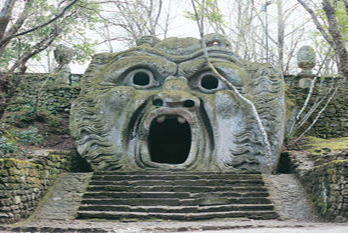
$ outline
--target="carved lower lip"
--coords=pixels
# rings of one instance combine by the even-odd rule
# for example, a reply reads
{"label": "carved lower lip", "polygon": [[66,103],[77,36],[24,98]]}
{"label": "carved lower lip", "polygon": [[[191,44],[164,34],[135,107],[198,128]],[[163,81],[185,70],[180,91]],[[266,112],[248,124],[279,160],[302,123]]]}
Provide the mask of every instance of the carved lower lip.
{"label": "carved lower lip", "polygon": [[189,123],[182,116],[176,115],[163,115],[153,119],[150,125],[148,135],[148,147],[150,155],[150,160],[156,163],[177,164],[181,164],[185,162],[189,155],[191,147],[192,139],[192,131]]}

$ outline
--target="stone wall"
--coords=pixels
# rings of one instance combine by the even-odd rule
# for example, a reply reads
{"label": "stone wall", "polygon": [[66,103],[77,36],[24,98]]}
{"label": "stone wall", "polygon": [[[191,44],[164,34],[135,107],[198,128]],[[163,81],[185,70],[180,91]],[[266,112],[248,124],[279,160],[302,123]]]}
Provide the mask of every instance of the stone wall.
{"label": "stone wall", "polygon": [[80,75],[71,75],[71,77],[75,77],[74,81],[71,86],[67,85],[63,85],[58,82],[55,77],[48,74],[25,74],[22,81],[20,86],[17,91],[15,99],[9,108],[10,111],[20,110],[21,107],[26,104],[34,104],[39,95],[38,106],[44,107],[53,113],[65,112],[69,112],[71,103],[75,99],[76,99],[80,91],[77,80]]}
{"label": "stone wall", "polygon": [[337,161],[330,162],[317,167],[304,174],[299,176],[301,182],[309,195],[312,202],[319,215],[328,220],[332,220],[342,222],[348,221],[348,184],[347,180],[348,174],[348,160],[335,160]]}
{"label": "stone wall", "polygon": [[[314,136],[323,138],[344,137],[348,137],[348,86],[347,82],[342,84],[337,93],[312,129],[308,132],[307,136]],[[288,104],[291,103],[292,106],[288,106],[288,111],[291,111],[293,107],[298,106],[301,108],[307,97],[310,88],[301,88],[299,84],[300,79],[296,76],[286,76],[285,79],[287,86],[286,90],[286,94],[289,99]],[[311,100],[312,104],[318,96],[323,96],[323,93],[329,89],[332,83],[338,80],[333,78],[328,77],[324,79],[322,87],[323,92],[319,92],[319,88],[320,80],[316,83]],[[309,119],[308,122],[312,122],[320,109],[325,105],[325,100]],[[310,124],[306,123],[299,131],[302,132]]]}
{"label": "stone wall", "polygon": [[37,156],[32,160],[21,160],[10,158],[6,158],[0,159],[0,223],[11,223],[16,222],[22,218],[27,218],[33,211],[42,197],[61,172],[70,170],[73,165],[72,157],[75,152],[63,151],[51,151]]}

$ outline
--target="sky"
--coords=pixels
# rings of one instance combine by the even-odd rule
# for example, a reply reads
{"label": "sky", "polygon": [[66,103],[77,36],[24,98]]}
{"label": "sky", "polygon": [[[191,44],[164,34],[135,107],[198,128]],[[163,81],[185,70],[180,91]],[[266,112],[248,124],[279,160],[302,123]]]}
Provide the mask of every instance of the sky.
{"label": "sky", "polygon": [[[183,1],[171,0],[171,13],[170,29],[167,37],[177,36],[175,37],[194,37],[198,38],[199,34],[196,22],[188,19],[184,16],[184,12],[188,11],[192,11],[191,1],[187,0]],[[301,7],[297,7],[297,10],[293,11],[291,18],[287,21],[290,23],[286,26],[289,31],[292,26],[298,25],[308,20],[309,17],[305,11]],[[269,33],[274,35],[276,38],[276,24],[277,10],[275,0],[268,6]],[[219,7],[223,14],[225,14],[225,20],[232,20],[234,19],[229,19],[228,12],[233,12],[234,10],[230,0],[219,0]],[[72,73],[83,74],[88,65],[88,61],[86,64],[71,63],[70,66]],[[126,45],[116,41],[113,44],[114,53],[120,51],[127,49]],[[105,52],[109,52],[109,48],[104,44],[97,46],[96,53]],[[89,38],[96,40],[102,40],[101,36],[91,31],[87,33]],[[312,44],[310,37],[304,37],[300,43],[302,45]],[[256,7],[261,9],[265,2],[265,0],[254,0]],[[298,2],[295,0],[284,0],[286,7],[295,5]],[[313,31],[314,29],[313,25],[307,24],[308,31]],[[164,0],[167,4],[170,0]],[[40,70],[38,65],[36,69]],[[262,19],[265,15],[261,15]]]}

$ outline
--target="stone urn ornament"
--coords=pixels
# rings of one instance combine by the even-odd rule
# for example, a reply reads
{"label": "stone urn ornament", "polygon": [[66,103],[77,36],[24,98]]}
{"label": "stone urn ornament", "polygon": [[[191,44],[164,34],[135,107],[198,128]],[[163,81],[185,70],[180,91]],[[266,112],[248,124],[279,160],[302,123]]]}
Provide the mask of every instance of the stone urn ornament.
{"label": "stone urn ornament", "polygon": [[312,69],[315,67],[316,63],[316,55],[314,49],[310,46],[302,46],[299,50],[297,54],[297,61],[298,67],[302,69],[302,71],[298,74],[301,76],[307,76],[312,77],[315,75],[312,73]]}
{"label": "stone urn ornament", "polygon": [[56,61],[58,64],[54,71],[57,75],[57,80],[59,80],[59,83],[63,84],[70,85],[70,78],[71,70],[68,64],[71,62],[73,55],[73,50],[70,48],[64,45],[60,44],[55,47],[54,53],[54,57]]}
{"label": "stone urn ornament", "polygon": [[297,61],[298,67],[302,69],[302,70],[298,75],[299,79],[300,78],[299,82],[299,86],[302,88],[309,88],[311,84],[311,79],[315,76],[312,71],[316,64],[316,55],[314,49],[310,46],[302,46],[299,50],[297,54]]}

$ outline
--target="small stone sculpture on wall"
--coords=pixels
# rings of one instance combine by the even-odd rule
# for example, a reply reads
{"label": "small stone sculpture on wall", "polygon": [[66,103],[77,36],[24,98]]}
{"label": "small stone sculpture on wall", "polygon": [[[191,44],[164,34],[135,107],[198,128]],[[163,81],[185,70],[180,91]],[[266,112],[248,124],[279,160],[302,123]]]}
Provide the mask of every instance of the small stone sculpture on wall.
{"label": "small stone sculpture on wall", "polygon": [[299,79],[300,78],[299,82],[299,86],[302,88],[308,88],[310,87],[312,78],[315,76],[312,71],[316,64],[316,55],[314,49],[310,46],[302,46],[299,50],[297,54],[297,61],[298,67],[302,69],[302,70],[298,75]]}
{"label": "small stone sculpture on wall", "polygon": [[70,85],[70,79],[71,71],[69,65],[68,65],[71,61],[73,56],[73,52],[72,49],[64,45],[61,44],[57,46],[56,47],[54,51],[54,57],[58,65],[54,70],[54,73],[58,76],[56,76],[59,83],[67,85]]}

